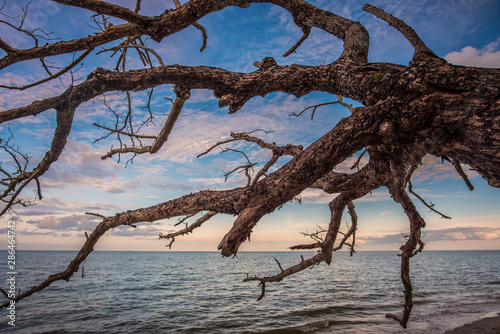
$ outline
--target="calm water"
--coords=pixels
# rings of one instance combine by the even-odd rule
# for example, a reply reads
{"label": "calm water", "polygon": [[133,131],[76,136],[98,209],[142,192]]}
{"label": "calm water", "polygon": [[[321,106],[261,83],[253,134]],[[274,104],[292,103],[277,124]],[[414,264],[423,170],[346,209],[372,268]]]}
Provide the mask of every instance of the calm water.
{"label": "calm water", "polygon": [[[474,320],[487,313],[500,311],[500,251],[424,252],[412,259],[412,277],[414,284],[414,306],[408,329],[404,331],[394,320],[385,318],[385,313],[401,313],[403,300],[402,285],[399,278],[399,259],[396,252],[360,252],[351,257],[346,253],[336,253],[331,266],[324,264],[290,277],[279,283],[266,285],[267,294],[262,301],[256,302],[261,291],[256,282],[242,282],[248,273],[252,275],[273,274],[279,270],[274,257],[287,267],[299,262],[302,252],[267,253],[240,253],[236,259],[222,258],[219,253],[201,252],[95,252],[85,261],[85,278],[79,272],[68,282],[57,282],[45,290],[17,303],[16,328],[7,325],[6,309],[2,309],[0,332],[33,333],[312,333],[438,333]],[[23,291],[52,274],[64,270],[75,252],[61,252],[25,251],[17,253],[17,287]],[[0,254],[1,284],[5,289],[7,253],[3,250]]]}

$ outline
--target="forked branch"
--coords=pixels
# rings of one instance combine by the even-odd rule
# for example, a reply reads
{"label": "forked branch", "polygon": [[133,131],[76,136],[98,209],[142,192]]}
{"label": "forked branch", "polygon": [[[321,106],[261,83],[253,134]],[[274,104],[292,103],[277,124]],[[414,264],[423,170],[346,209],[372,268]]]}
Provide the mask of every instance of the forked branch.
{"label": "forked branch", "polygon": [[[27,164],[20,170],[18,170],[19,174],[17,177],[12,177],[8,178],[8,185],[1,195],[0,199],[7,203],[0,213],[0,217],[10,210],[14,204],[19,203],[17,199],[23,189],[27,186],[34,180],[38,180],[60,156],[66,144],[67,139],[70,133],[72,126],[75,108],[71,106],[66,106],[66,108],[57,109],[56,120],[57,124],[51,146],[43,158],[33,170],[29,172],[26,171]],[[41,197],[41,191],[39,185],[37,185],[39,197]]]}
{"label": "forked branch", "polygon": [[427,207],[432,211],[442,216],[442,218],[448,219],[452,218],[434,209],[435,204],[431,203],[429,204],[420,196],[414,191],[412,186],[411,177],[416,169],[418,168],[418,165],[414,165],[409,168],[409,169],[405,179],[407,183],[408,187],[408,191],[418,199]]}
{"label": "forked branch", "polygon": [[349,109],[351,113],[352,113],[354,109],[353,106],[344,102],[342,96],[338,95],[336,95],[337,99],[337,101],[322,103],[315,105],[309,106],[304,109],[299,113],[298,114],[294,113],[293,113],[288,116],[294,116],[298,117],[300,116],[306,111],[312,108],[313,109],[311,115],[311,120],[313,120],[314,115],[317,109],[318,108],[323,106],[330,105],[339,104]]}
{"label": "forked branch", "polygon": [[457,159],[453,159],[452,163],[455,168],[457,172],[462,178],[471,192],[472,191],[474,190],[474,187],[470,181],[468,177],[465,173],[462,168],[459,160]]}
{"label": "forked branch", "polygon": [[104,160],[116,154],[131,153],[139,154],[148,153],[153,154],[158,152],[168,139],[169,136],[180,114],[185,102],[190,97],[190,90],[184,87],[176,85],[173,90],[176,94],[176,99],[175,99],[170,112],[165,123],[158,136],[151,136],[139,135],[125,132],[118,129],[111,129],[95,124],[94,125],[108,130],[114,132],[132,137],[143,138],[155,138],[153,144],[147,146],[137,147],[121,147],[116,149],[112,149],[100,158]]}
{"label": "forked branch", "polygon": [[413,305],[413,290],[410,275],[410,258],[423,250],[424,244],[421,238],[421,229],[425,227],[425,222],[420,215],[405,190],[405,182],[404,163],[402,166],[401,161],[391,161],[391,167],[394,173],[391,182],[387,185],[390,193],[396,202],[400,203],[410,222],[410,233],[407,242],[401,247],[402,253],[400,254],[401,260],[401,277],[404,287],[405,303],[403,313],[401,317],[390,314],[386,315],[388,318],[392,318],[398,321],[403,328],[406,328]]}
{"label": "forked branch", "polygon": [[[199,227],[204,223],[217,214],[217,212],[213,211],[211,211],[206,214],[200,218],[194,223],[190,225],[189,226],[186,222],[186,227],[183,229],[176,232],[170,233],[166,235],[161,234],[159,235],[159,239],[171,239],[171,242],[166,246],[170,248],[175,240],[175,237],[185,235],[191,233],[195,229]],[[191,217],[195,215],[193,214],[188,216]],[[175,224],[178,225],[179,223]]]}
{"label": "forked branch", "polygon": [[77,58],[64,68],[57,72],[45,78],[35,82],[21,86],[20,87],[16,86],[0,85],[0,88],[5,88],[13,90],[25,90],[25,89],[37,86],[41,84],[52,80],[60,77],[69,71],[77,65],[93,51],[92,47],[84,52]]}
{"label": "forked branch", "polygon": [[261,300],[264,296],[266,292],[266,283],[273,282],[279,282],[286,277],[316,265],[324,261],[329,265],[331,261],[333,251],[341,249],[345,242],[346,238],[342,240],[338,247],[334,247],[335,242],[340,229],[342,213],[347,205],[352,202],[353,199],[358,198],[365,194],[362,192],[347,192],[341,194],[330,203],[331,219],[328,229],[325,234],[324,239],[317,239],[322,241],[318,242],[321,248],[317,254],[307,259],[302,258],[301,262],[284,270],[280,264],[280,272],[273,276],[260,277],[256,276],[248,277],[243,280],[244,282],[253,281],[259,281],[259,285],[261,285],[261,293],[257,300]]}
{"label": "forked branch", "polygon": [[311,27],[307,26],[306,26],[302,28],[303,32],[303,36],[297,41],[295,45],[291,47],[288,51],[283,54],[283,57],[287,57],[291,54],[295,52],[300,45],[309,37],[311,31]]}
{"label": "forked branch", "polygon": [[243,154],[249,163],[244,166],[240,166],[225,174],[226,181],[229,174],[243,168],[248,179],[248,185],[252,184],[254,185],[259,181],[261,177],[266,175],[269,170],[278,160],[282,156],[288,155],[295,157],[303,151],[303,147],[301,145],[295,146],[297,145],[288,144],[284,146],[278,146],[274,143],[270,143],[266,142],[261,139],[254,136],[250,136],[251,133],[258,131],[264,131],[265,133],[269,133],[269,131],[259,129],[248,132],[238,133],[231,132],[231,139],[218,142],[202,153],[201,153],[196,157],[200,157],[207,154],[217,147],[229,143],[237,141],[243,141],[255,143],[262,148],[268,149],[272,151],[272,157],[257,173],[252,181],[248,171],[251,168],[257,164],[251,162],[245,153],[241,151],[232,149],[225,149],[220,152],[222,153],[228,151],[235,151]]}

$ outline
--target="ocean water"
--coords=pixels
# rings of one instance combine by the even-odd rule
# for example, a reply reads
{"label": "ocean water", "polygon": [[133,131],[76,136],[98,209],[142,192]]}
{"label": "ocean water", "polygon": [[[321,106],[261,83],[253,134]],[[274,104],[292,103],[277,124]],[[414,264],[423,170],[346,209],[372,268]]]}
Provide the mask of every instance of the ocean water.
{"label": "ocean water", "polygon": [[[7,325],[7,310],[1,309],[0,333],[241,333],[439,333],[478,319],[484,314],[500,311],[500,251],[425,251],[412,259],[411,275],[414,288],[414,305],[408,329],[404,330],[392,319],[384,318],[387,313],[401,313],[404,300],[397,252],[358,252],[352,258],[345,252],[336,253],[331,265],[322,264],[287,278],[281,282],[266,285],[266,296],[260,301],[255,301],[261,292],[257,282],[241,282],[248,275],[270,275],[279,271],[275,258],[285,267],[298,263],[301,255],[310,256],[315,253],[287,252],[242,252],[235,258],[223,258],[216,252],[93,252],[85,262],[85,277],[81,278],[81,272],[75,274],[69,282],[58,282],[16,304],[16,327]],[[50,274],[64,270],[76,252],[56,251],[18,251],[16,255],[17,274],[16,285],[23,291],[46,278]],[[1,287],[6,288],[7,252],[0,253]]]}

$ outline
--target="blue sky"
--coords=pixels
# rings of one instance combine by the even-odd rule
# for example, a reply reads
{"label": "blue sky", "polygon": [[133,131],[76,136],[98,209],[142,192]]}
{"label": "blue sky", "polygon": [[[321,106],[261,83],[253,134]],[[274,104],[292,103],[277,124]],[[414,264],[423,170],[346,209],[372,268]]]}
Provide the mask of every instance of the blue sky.
{"label": "blue sky", "polygon": [[[299,99],[280,93],[252,99],[237,113],[228,115],[227,108],[219,108],[211,90],[195,90],[186,104],[167,144],[155,155],[139,156],[128,166],[110,159],[103,161],[99,158],[117,141],[112,138],[93,144],[104,133],[92,125],[93,121],[111,126],[112,116],[99,97],[78,107],[74,126],[64,153],[41,180],[44,199],[33,207],[16,209],[18,248],[23,249],[79,249],[84,241],[84,231],[90,232],[98,221],[84,213],[90,211],[106,215],[152,205],[201,189],[222,189],[245,185],[245,176],[237,173],[224,182],[223,173],[241,164],[243,156],[229,152],[220,155],[220,149],[200,158],[195,157],[218,141],[228,138],[230,132],[250,131],[257,128],[274,131],[260,137],[268,141],[308,145],[332,128],[341,118],[349,115],[348,110],[338,105],[323,107],[317,111],[313,121],[307,114],[299,118],[287,116],[310,105],[336,100],[328,94],[316,92]],[[156,49],[166,64],[208,65],[241,72],[255,71],[252,63],[270,55],[281,65],[296,63],[317,65],[334,61],[342,52],[342,42],[315,28],[296,53],[286,58],[281,57],[303,34],[286,11],[268,4],[253,4],[247,9],[232,7],[199,20],[208,31],[208,47],[200,54],[201,34],[196,28],[190,27],[157,43],[149,40],[148,45]],[[500,190],[489,187],[474,171],[467,171],[476,190],[470,192],[451,166],[429,155],[414,177],[414,189],[453,220],[442,219],[414,200],[427,222],[424,239],[428,249],[500,249]],[[397,1],[379,0],[370,2],[410,24],[436,54],[455,64],[500,68],[500,1]],[[290,246],[308,241],[300,232],[314,231],[318,225],[326,227],[329,220],[328,203],[334,196],[307,189],[302,195],[302,204],[291,203],[262,219],[254,230],[251,242],[242,245],[241,250],[285,250]],[[408,230],[408,222],[401,208],[391,200],[384,188],[354,203],[359,217],[358,250],[397,250],[404,240],[401,234]],[[360,22],[368,29],[371,39],[369,61],[408,64],[413,54],[411,46],[395,29],[361,9],[365,1],[321,1],[310,1],[321,8]],[[40,27],[63,39],[82,37],[94,33],[88,11],[67,7],[42,0],[31,2],[25,23],[27,28]],[[157,239],[158,234],[175,230],[176,219],[143,224],[136,229],[125,227],[115,229],[102,238],[96,250],[165,250],[165,241]],[[39,161],[49,146],[55,126],[55,112],[49,111],[35,117],[9,123],[18,144],[32,156],[33,165]],[[191,235],[176,239],[172,250],[215,250],[221,238],[231,227],[234,217],[217,215]],[[69,82],[69,76],[22,92],[0,89],[0,110],[8,109],[61,93]],[[0,83],[21,85],[44,78],[44,73],[38,61],[28,61],[0,71]],[[152,104],[156,124],[144,129],[144,134],[157,134],[169,112],[170,104],[164,97],[174,97],[171,86],[155,88]],[[94,52],[74,75],[76,80],[83,79],[97,66],[113,69],[117,60],[108,53],[98,55]],[[230,147],[244,150],[259,168],[270,158],[269,153],[249,144],[240,143]],[[31,41],[4,26],[0,29],[1,39],[18,48],[29,48]],[[144,1],[141,13],[150,15],[162,13],[172,1]],[[146,105],[147,93],[133,94],[134,117],[137,122],[147,116],[142,106]],[[124,108],[124,92],[106,93],[106,101],[114,108]],[[18,14],[24,1],[8,1],[3,13]],[[50,58],[56,64],[65,64],[70,56]],[[0,228],[0,247],[6,247],[6,232]],[[126,68],[141,68],[132,56]],[[347,171],[355,156],[337,168]],[[1,124],[0,132],[7,133],[7,124]],[[119,1],[133,9],[133,2]],[[23,193],[32,198],[32,188]]]}

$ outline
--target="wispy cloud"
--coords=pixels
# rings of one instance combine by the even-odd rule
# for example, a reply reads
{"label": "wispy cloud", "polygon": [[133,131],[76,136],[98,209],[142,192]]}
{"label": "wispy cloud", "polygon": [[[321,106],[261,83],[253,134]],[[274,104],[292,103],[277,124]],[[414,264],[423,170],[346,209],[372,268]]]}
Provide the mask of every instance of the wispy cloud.
{"label": "wispy cloud", "polygon": [[59,217],[53,216],[44,216],[43,218],[36,220],[28,220],[27,223],[35,226],[40,229],[50,229],[56,231],[64,230],[85,231],[93,230],[98,223],[101,219],[94,216],[86,215],[80,215],[74,214],[72,215]]}
{"label": "wispy cloud", "polygon": [[138,226],[137,228],[133,228],[129,226],[121,226],[114,229],[109,232],[110,235],[118,236],[141,237],[147,237],[147,239],[151,240],[157,239],[159,234],[165,233],[165,230],[157,226],[147,225],[149,226]]}
{"label": "wispy cloud", "polygon": [[64,200],[59,198],[47,197],[41,201],[37,201],[35,205],[25,208],[20,208],[16,210],[20,217],[33,216],[56,215],[62,215],[70,213],[97,212],[104,212],[114,210],[118,207],[112,204],[100,203],[89,203],[76,200]]}
{"label": "wispy cloud", "polygon": [[[424,242],[451,241],[474,240],[483,240],[500,239],[500,229],[491,227],[475,227],[471,226],[469,227],[461,227],[433,230],[424,230],[422,238]],[[360,244],[367,245],[396,244],[402,244],[406,242],[405,235],[404,237],[405,232],[396,234],[365,236],[360,236],[358,237]]]}
{"label": "wispy cloud", "polygon": [[382,212],[378,213],[378,216],[385,216],[393,213],[391,212],[393,211],[385,211],[387,212]]}
{"label": "wispy cloud", "polygon": [[117,194],[127,192],[138,188],[142,182],[140,179],[128,179],[120,177],[125,171],[124,166],[110,160],[101,160],[101,156],[105,153],[89,145],[78,141],[70,141],[58,162],[54,164],[48,172],[44,175],[43,182],[43,186],[49,188],[65,189],[74,188],[91,188],[98,189],[105,192]]}
{"label": "wispy cloud", "polygon": [[[438,181],[446,179],[460,179],[459,175],[454,168],[452,164],[446,161],[442,162],[440,158],[431,155],[427,155],[422,159],[422,163],[415,172],[412,177],[412,181],[419,182],[428,180],[431,181]],[[478,176],[478,173],[471,170],[466,165],[462,168],[469,178],[473,178]]]}
{"label": "wispy cloud", "polygon": [[[58,198],[48,197],[29,207],[16,209],[17,216],[15,218],[18,223],[16,227],[19,233],[24,236],[31,235],[72,236],[79,235],[81,231],[92,231],[102,219],[92,215],[85,214],[85,212],[92,212],[107,215],[119,208],[113,204],[84,202],[77,200],[65,200]],[[2,221],[8,218],[2,217]]]}

